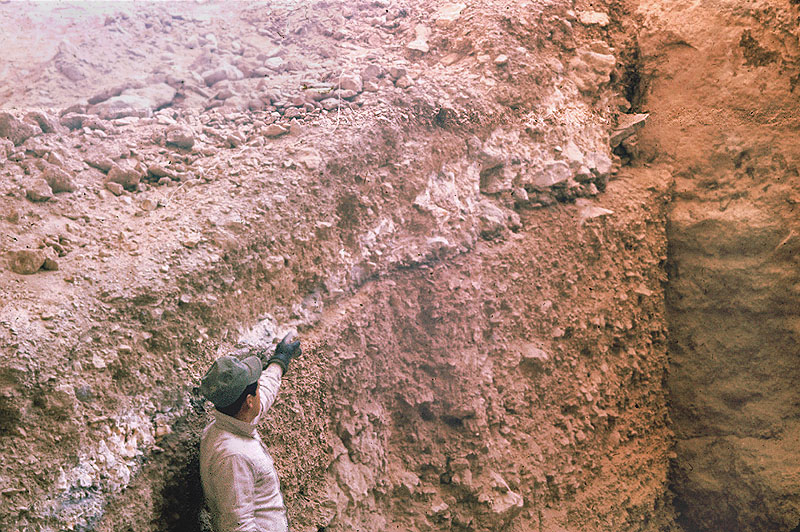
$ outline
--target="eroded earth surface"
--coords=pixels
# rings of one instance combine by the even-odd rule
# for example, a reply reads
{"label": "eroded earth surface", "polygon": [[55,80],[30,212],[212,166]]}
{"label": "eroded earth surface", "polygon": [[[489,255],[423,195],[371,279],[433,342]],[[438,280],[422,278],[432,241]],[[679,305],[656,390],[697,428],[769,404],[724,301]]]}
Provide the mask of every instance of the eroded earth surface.
{"label": "eroded earth surface", "polygon": [[270,2],[0,3],[0,252],[5,260],[0,277],[0,530],[207,530],[197,469],[197,443],[209,409],[195,391],[214,357],[243,345],[267,346],[286,331],[297,330],[305,345],[261,431],[278,465],[293,528],[303,531],[387,530],[632,531],[790,530],[798,524],[797,313],[798,187],[795,85],[798,79],[797,6],[788,3],[515,1],[511,2],[301,1]]}

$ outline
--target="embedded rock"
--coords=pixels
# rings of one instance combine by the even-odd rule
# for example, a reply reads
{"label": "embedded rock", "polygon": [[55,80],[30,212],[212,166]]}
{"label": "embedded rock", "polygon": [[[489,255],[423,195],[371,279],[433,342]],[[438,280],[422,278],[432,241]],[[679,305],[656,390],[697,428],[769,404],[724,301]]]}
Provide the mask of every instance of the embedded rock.
{"label": "embedded rock", "polygon": [[610,80],[610,75],[616,64],[616,59],[613,55],[601,53],[588,49],[579,49],[576,56],[570,61],[569,65],[571,72],[570,77],[576,84],[579,90],[585,93],[595,93],[602,85],[607,84]]}
{"label": "embedded rock", "polygon": [[142,117],[150,117],[153,112],[170,104],[176,95],[175,89],[165,83],[161,83],[140,88],[125,89],[120,95],[108,99],[90,108],[91,112],[107,120],[131,116]]}
{"label": "embedded rock", "polygon": [[107,181],[115,182],[130,190],[134,189],[144,176],[146,171],[142,164],[137,161],[127,160],[121,160],[112,166],[107,175]]}
{"label": "embedded rock", "polygon": [[43,172],[41,177],[46,181],[52,190],[53,193],[68,192],[73,192],[76,188],[73,182],[72,176],[67,172],[56,166],[52,165],[47,165]]}
{"label": "embedded rock", "polygon": [[9,139],[16,146],[20,145],[29,138],[41,133],[41,128],[20,120],[10,113],[4,111],[0,111],[0,136]]}
{"label": "embedded rock", "polygon": [[190,149],[193,147],[195,142],[193,132],[188,128],[184,126],[173,126],[167,130],[166,137],[166,143],[183,149]]}
{"label": "embedded rock", "polygon": [[43,202],[53,198],[53,192],[46,180],[41,178],[35,179],[25,188],[26,196],[30,201],[37,202]]}
{"label": "embedded rock", "polygon": [[9,267],[12,271],[19,274],[28,275],[35,273],[41,269],[47,259],[47,255],[43,249],[23,249],[10,252],[7,256]]}

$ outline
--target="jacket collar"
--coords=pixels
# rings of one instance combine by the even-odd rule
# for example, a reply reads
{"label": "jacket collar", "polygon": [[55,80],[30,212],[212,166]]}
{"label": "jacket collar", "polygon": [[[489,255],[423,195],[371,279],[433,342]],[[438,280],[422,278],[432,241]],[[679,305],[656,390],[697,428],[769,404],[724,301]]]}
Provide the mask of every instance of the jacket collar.
{"label": "jacket collar", "polygon": [[221,429],[237,435],[251,438],[260,439],[257,430],[257,425],[261,416],[261,411],[252,422],[248,423],[227,415],[215,409],[213,412],[215,419],[215,424]]}

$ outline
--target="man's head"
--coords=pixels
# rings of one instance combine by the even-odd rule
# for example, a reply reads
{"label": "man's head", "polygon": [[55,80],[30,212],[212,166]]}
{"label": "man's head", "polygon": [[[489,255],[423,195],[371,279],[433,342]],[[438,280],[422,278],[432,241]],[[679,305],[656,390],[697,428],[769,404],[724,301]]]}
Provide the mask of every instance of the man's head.
{"label": "man's head", "polygon": [[261,360],[255,355],[242,360],[229,356],[222,356],[216,360],[201,381],[200,391],[203,396],[213,403],[218,411],[236,418],[242,410],[248,410],[248,421],[254,419],[255,415],[249,416],[256,403],[255,396],[262,367]]}

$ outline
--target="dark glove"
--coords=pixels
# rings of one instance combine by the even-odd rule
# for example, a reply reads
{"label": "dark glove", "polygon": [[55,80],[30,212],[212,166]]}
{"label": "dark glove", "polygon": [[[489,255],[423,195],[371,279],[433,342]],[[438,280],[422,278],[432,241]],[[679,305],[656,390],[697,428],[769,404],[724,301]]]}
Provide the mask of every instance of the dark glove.
{"label": "dark glove", "polygon": [[293,337],[293,333],[288,333],[276,347],[274,355],[268,359],[267,364],[276,363],[280,365],[282,369],[282,374],[286,374],[285,373],[291,360],[296,357],[301,355],[302,351],[300,347],[300,342],[299,340],[292,342]]}

